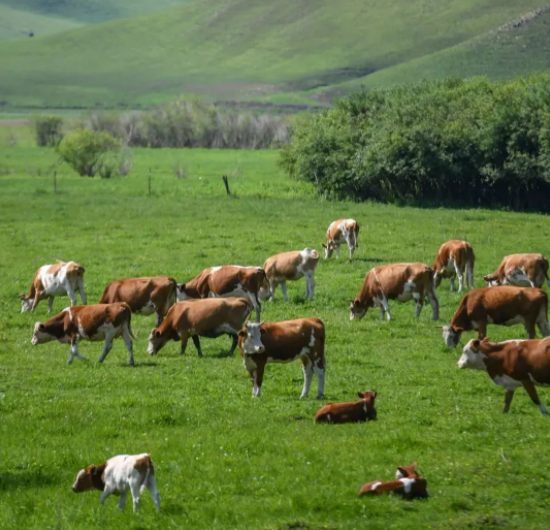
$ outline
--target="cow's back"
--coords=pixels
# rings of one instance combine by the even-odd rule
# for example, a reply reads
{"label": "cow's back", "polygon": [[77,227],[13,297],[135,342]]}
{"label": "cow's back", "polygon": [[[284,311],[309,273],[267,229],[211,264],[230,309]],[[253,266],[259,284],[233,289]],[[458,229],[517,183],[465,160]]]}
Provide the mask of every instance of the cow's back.
{"label": "cow's back", "polygon": [[324,323],[318,318],[309,318],[278,322],[267,322],[261,326],[267,331],[262,336],[262,341],[269,357],[269,350],[287,350],[290,352],[300,351],[305,348],[311,348],[315,345],[324,347],[325,337],[325,330]]}

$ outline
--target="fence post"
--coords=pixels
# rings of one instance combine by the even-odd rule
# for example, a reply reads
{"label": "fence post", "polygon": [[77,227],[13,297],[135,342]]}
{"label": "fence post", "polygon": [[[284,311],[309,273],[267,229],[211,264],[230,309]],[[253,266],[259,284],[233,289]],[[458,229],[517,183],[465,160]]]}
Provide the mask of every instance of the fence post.
{"label": "fence post", "polygon": [[58,172],[54,171],[53,178],[53,188],[54,194],[57,194],[57,173]]}
{"label": "fence post", "polygon": [[229,190],[228,177],[225,175],[223,175],[222,178],[225,185],[226,190],[227,194],[227,195],[231,195],[230,188]]}

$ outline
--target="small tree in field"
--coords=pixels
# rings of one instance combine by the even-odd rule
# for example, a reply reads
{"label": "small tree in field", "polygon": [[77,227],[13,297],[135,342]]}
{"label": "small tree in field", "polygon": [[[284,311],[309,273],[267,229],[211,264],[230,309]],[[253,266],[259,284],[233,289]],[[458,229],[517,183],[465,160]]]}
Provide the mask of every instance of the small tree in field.
{"label": "small tree in field", "polygon": [[36,142],[38,146],[45,147],[56,147],[63,138],[62,128],[63,126],[63,122],[62,118],[55,116],[37,116],[33,118],[33,122],[35,133]]}
{"label": "small tree in field", "polygon": [[62,160],[71,166],[79,175],[93,177],[99,172],[102,166],[102,162],[107,154],[119,151],[120,146],[119,141],[105,131],[95,131],[88,129],[78,129],[66,136],[59,144],[57,150]]}

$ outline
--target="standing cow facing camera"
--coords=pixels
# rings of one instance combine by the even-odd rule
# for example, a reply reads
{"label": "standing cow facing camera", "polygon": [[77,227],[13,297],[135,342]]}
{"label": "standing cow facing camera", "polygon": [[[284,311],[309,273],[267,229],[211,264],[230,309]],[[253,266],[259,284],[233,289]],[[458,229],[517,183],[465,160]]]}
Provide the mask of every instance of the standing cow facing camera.
{"label": "standing cow facing camera", "polygon": [[455,278],[458,277],[459,283],[458,291],[462,293],[465,277],[467,288],[474,288],[474,271],[475,257],[472,246],[465,241],[456,240],[452,240],[443,244],[438,251],[433,267],[434,275],[434,283],[436,288],[439,286],[443,278],[450,278],[450,290],[455,291]]}
{"label": "standing cow facing camera", "polygon": [[322,245],[325,249],[325,260],[331,257],[334,250],[336,250],[336,255],[339,259],[340,247],[344,242],[348,244],[350,255],[350,259],[352,261],[355,250],[358,246],[358,242],[359,224],[353,219],[342,219],[332,222],[329,226],[326,233],[326,243]]}

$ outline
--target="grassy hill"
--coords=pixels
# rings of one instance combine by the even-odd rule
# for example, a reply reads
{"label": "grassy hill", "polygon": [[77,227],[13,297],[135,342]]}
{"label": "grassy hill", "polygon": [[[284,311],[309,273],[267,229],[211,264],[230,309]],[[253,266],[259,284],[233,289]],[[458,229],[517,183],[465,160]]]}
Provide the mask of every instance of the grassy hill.
{"label": "grassy hill", "polygon": [[[315,2],[307,0],[201,0],[189,4],[138,17],[108,22],[37,39],[0,44],[0,69],[4,74],[0,80],[0,100],[10,104],[40,106],[90,106],[147,105],[185,93],[199,94],[211,99],[244,99],[303,102],[310,96],[327,97],[318,93],[327,87],[337,87],[338,91],[349,89],[348,82],[358,80],[381,84],[421,78],[430,75],[486,73],[501,77],[516,74],[518,61],[526,71],[545,62],[545,53],[524,57],[510,36],[510,47],[515,53],[495,51],[483,42],[490,32],[528,12],[544,6],[548,0],[410,0],[319,0]],[[509,61],[507,54],[517,58]]]}

